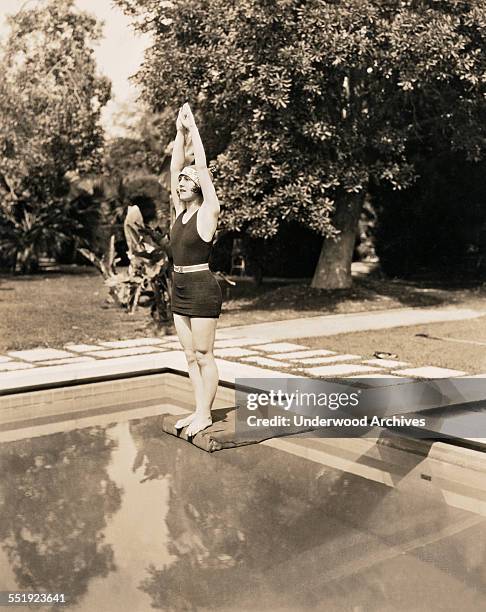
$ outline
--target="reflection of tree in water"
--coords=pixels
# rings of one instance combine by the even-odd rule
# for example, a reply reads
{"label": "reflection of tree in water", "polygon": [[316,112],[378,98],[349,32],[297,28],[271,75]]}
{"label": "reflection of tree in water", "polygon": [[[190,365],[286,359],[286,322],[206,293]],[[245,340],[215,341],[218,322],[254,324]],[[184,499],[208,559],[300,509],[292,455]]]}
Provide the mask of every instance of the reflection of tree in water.
{"label": "reflection of tree in water", "polygon": [[103,543],[106,520],[121,506],[121,491],[108,477],[107,468],[114,445],[103,428],[89,428],[6,444],[0,446],[0,467],[3,475],[0,483],[1,501],[0,538],[18,582],[18,588],[37,591],[64,592],[74,603],[86,591],[90,578],[104,576],[115,569],[112,547]]}
{"label": "reflection of tree in water", "polygon": [[[248,600],[264,602],[258,597],[270,596],[273,604],[310,607],[317,604],[312,594],[303,592],[292,578],[282,579],[275,567],[282,563],[290,572],[288,564],[296,554],[310,550],[332,537],[326,524],[326,517],[337,511],[349,496],[349,489],[337,473],[310,462],[288,462],[288,455],[263,447],[235,449],[210,455],[168,435],[162,435],[154,420],[132,424],[131,430],[139,451],[135,466],[145,465],[145,478],[163,478],[170,474],[171,491],[167,520],[173,562],[162,569],[149,567],[149,576],[140,587],[152,597],[153,606],[164,610],[231,609]],[[364,504],[370,496],[365,483],[362,491]]]}

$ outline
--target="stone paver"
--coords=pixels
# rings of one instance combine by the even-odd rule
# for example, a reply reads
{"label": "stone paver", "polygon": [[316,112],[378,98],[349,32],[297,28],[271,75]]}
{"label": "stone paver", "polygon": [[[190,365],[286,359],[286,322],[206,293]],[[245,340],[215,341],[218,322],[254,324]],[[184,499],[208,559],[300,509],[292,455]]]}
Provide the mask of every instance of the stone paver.
{"label": "stone paver", "polygon": [[64,348],[69,351],[71,351],[77,353],[81,353],[98,350],[102,350],[103,348],[102,346],[91,344],[67,344]]}
{"label": "stone paver", "polygon": [[404,376],[408,376],[433,379],[436,378],[445,378],[465,375],[466,372],[450,369],[433,366],[423,366],[425,367],[412,368],[394,371],[395,374],[399,374]]}
{"label": "stone paver", "polygon": [[161,345],[161,348],[168,350],[182,350],[182,346],[180,342],[178,341],[171,341],[171,342]]}
{"label": "stone paver", "polygon": [[337,362],[342,361],[361,359],[361,356],[357,355],[349,354],[342,355],[337,355],[326,357],[322,357],[303,359],[292,359],[296,362],[298,361],[300,365],[324,364]]}
{"label": "stone paver", "polygon": [[172,335],[167,335],[162,337],[161,339],[166,342],[168,342],[178,340],[177,334],[170,334]]}
{"label": "stone paver", "polygon": [[158,345],[162,344],[162,338],[137,338],[135,339],[130,339],[126,340],[114,341],[100,342],[99,345],[110,348],[128,348],[142,346],[147,346]]}
{"label": "stone paver", "polygon": [[323,366],[312,368],[305,368],[305,373],[315,376],[338,376],[362,372],[377,371],[379,368],[357,364],[336,364],[332,365]]}
{"label": "stone paver", "polygon": [[138,355],[153,353],[158,353],[165,352],[166,349],[155,347],[148,346],[146,347],[140,347],[124,348],[108,350],[96,351],[89,354],[95,357],[109,358],[116,357],[122,357]]}
{"label": "stone paver", "polygon": [[254,363],[258,365],[271,367],[282,368],[289,368],[293,365],[265,357],[255,356],[253,357],[242,357],[242,361]]}
{"label": "stone paver", "polygon": [[276,353],[288,351],[296,351],[300,349],[305,350],[309,348],[309,347],[301,345],[291,343],[281,342],[276,343],[272,343],[264,344],[257,345],[258,350],[259,350],[271,353]]}
{"label": "stone paver", "polygon": [[396,376],[391,375],[383,373],[379,374],[375,373],[373,374],[368,374],[352,375],[347,378],[352,379],[358,379],[363,380],[363,384],[368,388],[394,386],[414,380],[406,377]]}
{"label": "stone paver", "polygon": [[235,347],[224,348],[216,349],[214,352],[216,357],[241,357],[253,355],[258,355],[257,351],[254,350]]}
{"label": "stone paver", "polygon": [[45,366],[52,365],[60,365],[76,363],[84,363],[90,361],[95,361],[95,357],[83,356],[78,356],[69,358],[59,359],[44,361],[39,365]]}
{"label": "stone paver", "polygon": [[403,362],[389,359],[370,359],[363,362],[367,364],[380,366],[391,369],[400,367],[404,367],[411,364],[407,362]]}
{"label": "stone paver", "polygon": [[8,352],[8,355],[15,358],[22,359],[26,361],[35,362],[67,357],[73,357],[72,353],[58,349],[44,348],[38,348],[34,349]]}
{"label": "stone paver", "polygon": [[323,349],[312,349],[310,350],[306,350],[291,352],[287,352],[275,354],[271,354],[273,358],[282,359],[291,359],[298,358],[298,359],[310,357],[324,356],[335,355],[337,352]]}
{"label": "stone paver", "polygon": [[215,342],[215,348],[240,347],[263,344],[267,344],[268,342],[267,340],[259,338],[237,338],[233,339],[217,339]]}
{"label": "stone paver", "polygon": [[34,365],[29,363],[19,362],[11,362],[9,363],[1,363],[0,366],[0,371],[25,370],[24,369],[34,368]]}
{"label": "stone paver", "polygon": [[416,382],[416,379],[412,379],[398,376],[393,377],[388,375],[380,374],[372,374],[368,375],[363,374],[359,375],[353,375],[345,377],[350,380],[353,379],[353,385],[358,381],[359,388],[371,390],[377,388],[396,387],[399,385],[406,384],[412,382]]}

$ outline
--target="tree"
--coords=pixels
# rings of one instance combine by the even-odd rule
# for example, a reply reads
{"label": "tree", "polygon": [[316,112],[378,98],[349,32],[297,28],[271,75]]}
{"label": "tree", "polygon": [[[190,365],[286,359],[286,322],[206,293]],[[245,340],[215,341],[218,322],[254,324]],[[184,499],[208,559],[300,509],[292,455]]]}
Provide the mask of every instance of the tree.
{"label": "tree", "polygon": [[166,128],[169,118],[166,114],[154,113],[140,105],[135,109],[129,107],[118,113],[115,124],[118,129],[122,128],[123,132],[107,141],[105,148],[104,165],[104,174],[118,175],[126,179],[128,175],[143,174],[161,174],[170,161],[170,156],[167,151]]}
{"label": "tree", "polygon": [[11,256],[21,270],[28,271],[34,267],[39,253],[45,251],[54,255],[62,248],[63,244],[82,229],[83,219],[65,203],[70,186],[67,176],[82,175],[100,169],[103,143],[103,131],[100,125],[100,114],[110,95],[110,84],[106,78],[98,76],[91,43],[100,38],[100,26],[92,16],[74,9],[74,0],[50,0],[43,4],[32,7],[28,4],[9,20],[10,32],[1,57],[2,79],[0,86],[0,174],[8,188],[0,191],[0,248],[4,256]]}
{"label": "tree", "polygon": [[104,151],[103,172],[107,195],[107,213],[104,218],[118,224],[121,231],[128,205],[137,197],[143,196],[150,210],[141,210],[146,222],[157,216],[161,225],[169,225],[170,215],[169,193],[170,187],[170,150],[164,135],[164,127],[167,123],[166,118],[138,106],[137,110],[128,109],[118,115],[118,125],[123,127],[123,134],[107,140]]}
{"label": "tree", "polygon": [[375,249],[380,261],[380,267],[388,276],[414,277],[432,274],[436,277],[474,280],[483,279],[486,271],[486,185],[483,178],[486,171],[486,162],[474,163],[466,161],[459,155],[446,156],[442,154],[433,159],[426,160],[427,166],[419,166],[420,177],[407,192],[382,190],[375,195],[374,202],[379,221],[373,229]]}
{"label": "tree", "polygon": [[189,4],[183,1],[117,0],[141,30],[152,32],[154,41],[137,76],[147,102],[157,111],[174,110],[188,98],[204,120],[210,154],[217,158],[219,191],[225,208],[222,218],[225,228],[264,238],[275,235],[281,222],[296,221],[324,235],[323,247],[313,280],[314,287],[340,288],[351,285],[350,268],[360,210],[370,186],[390,185],[395,189],[406,189],[416,180],[416,160],[442,152],[459,152],[473,161],[481,158],[486,147],[486,78],[486,6],[482,0],[245,0],[232,4],[224,0],[195,0]]}

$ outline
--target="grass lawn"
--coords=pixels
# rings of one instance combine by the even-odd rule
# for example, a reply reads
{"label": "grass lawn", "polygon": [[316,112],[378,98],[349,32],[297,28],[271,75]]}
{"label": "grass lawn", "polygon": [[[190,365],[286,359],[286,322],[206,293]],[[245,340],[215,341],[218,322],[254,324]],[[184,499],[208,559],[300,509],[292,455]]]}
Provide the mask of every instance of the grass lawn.
{"label": "grass lawn", "polygon": [[[71,268],[63,272],[22,277],[0,276],[0,352],[41,346],[60,347],[69,342],[88,343],[100,340],[113,340],[165,333],[154,329],[147,310],[141,308],[132,316],[121,309],[106,304],[107,290],[100,275],[93,268]],[[356,312],[413,306],[430,307],[453,304],[471,308],[484,308],[485,287],[473,288],[449,288],[418,283],[407,283],[364,277],[355,280],[353,289],[339,291],[313,290],[305,283],[265,283],[258,287],[247,281],[238,282],[237,287],[222,290],[227,294],[219,327],[327,314]],[[392,332],[386,331],[383,336],[372,341],[372,334],[368,333],[352,352],[369,354],[369,350],[387,350],[385,340]],[[325,340],[313,338],[304,341],[312,346],[321,345]],[[329,339],[333,343],[345,343],[347,335]],[[460,346],[448,345],[448,350],[460,351]],[[430,340],[421,340],[429,346],[435,344]],[[359,349],[366,342],[367,350]],[[389,352],[397,352],[396,346]],[[404,354],[399,356],[408,361]]]}
{"label": "grass lawn", "polygon": [[[464,371],[471,374],[486,374],[486,317],[481,318],[460,321],[401,327],[385,330],[349,333],[325,338],[319,337],[304,338],[294,341],[313,348],[324,348],[345,354],[355,354],[372,360],[374,351],[396,354],[399,361],[409,362],[411,368],[430,365]],[[458,340],[462,342],[433,339],[415,336],[424,333],[433,336]]]}
{"label": "grass lawn", "polygon": [[85,343],[102,340],[134,337],[145,334],[147,319],[146,311],[141,310],[131,317],[121,309],[106,304],[107,291],[99,274],[88,269],[76,274],[59,274],[55,273],[21,277],[1,277],[0,282],[0,351],[39,347],[61,347],[68,342]]}

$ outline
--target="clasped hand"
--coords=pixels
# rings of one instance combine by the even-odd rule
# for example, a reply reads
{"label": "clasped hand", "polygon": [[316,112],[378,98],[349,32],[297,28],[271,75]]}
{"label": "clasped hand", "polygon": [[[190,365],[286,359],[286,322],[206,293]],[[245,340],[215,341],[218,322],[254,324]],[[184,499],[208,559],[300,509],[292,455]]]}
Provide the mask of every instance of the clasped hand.
{"label": "clasped hand", "polygon": [[189,130],[196,125],[194,117],[191,109],[187,101],[180,109],[176,121],[176,128],[181,131],[185,130]]}

